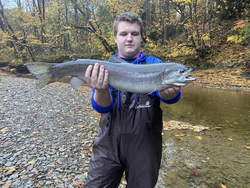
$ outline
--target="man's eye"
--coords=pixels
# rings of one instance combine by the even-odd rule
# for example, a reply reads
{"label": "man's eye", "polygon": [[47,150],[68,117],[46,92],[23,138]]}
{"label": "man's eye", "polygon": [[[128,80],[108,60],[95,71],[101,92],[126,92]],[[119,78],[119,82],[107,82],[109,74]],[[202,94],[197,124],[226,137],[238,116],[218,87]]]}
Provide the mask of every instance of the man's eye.
{"label": "man's eye", "polygon": [[126,33],[120,33],[121,36],[126,36]]}
{"label": "man's eye", "polygon": [[140,34],[136,32],[137,33],[132,33],[132,35],[137,36]]}

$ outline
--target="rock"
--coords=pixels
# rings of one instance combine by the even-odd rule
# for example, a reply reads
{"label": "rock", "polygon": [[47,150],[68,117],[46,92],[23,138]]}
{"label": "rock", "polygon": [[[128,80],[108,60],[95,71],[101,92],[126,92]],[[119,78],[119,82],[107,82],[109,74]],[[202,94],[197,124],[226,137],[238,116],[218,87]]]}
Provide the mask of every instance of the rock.
{"label": "rock", "polygon": [[7,167],[13,166],[12,165],[12,163],[10,162],[8,162],[4,165]]}
{"label": "rock", "polygon": [[19,174],[17,173],[15,173],[12,177],[13,180],[19,177]]}
{"label": "rock", "polygon": [[50,185],[54,183],[51,181],[46,181],[45,183],[46,185]]}
{"label": "rock", "polygon": [[33,165],[30,165],[26,168],[30,171],[33,169]]}
{"label": "rock", "polygon": [[12,155],[11,154],[10,152],[9,154],[5,155],[2,157],[3,159],[8,158]]}
{"label": "rock", "polygon": [[59,168],[58,168],[55,170],[61,173],[65,171]]}
{"label": "rock", "polygon": [[63,183],[61,184],[56,185],[56,188],[64,188],[65,187]]}
{"label": "rock", "polygon": [[193,170],[195,170],[197,167],[198,166],[194,163],[190,163],[192,162],[188,163],[187,162],[185,163],[184,163],[188,169]]}
{"label": "rock", "polygon": [[37,183],[39,183],[39,185],[44,185],[45,183],[45,181],[41,180]]}

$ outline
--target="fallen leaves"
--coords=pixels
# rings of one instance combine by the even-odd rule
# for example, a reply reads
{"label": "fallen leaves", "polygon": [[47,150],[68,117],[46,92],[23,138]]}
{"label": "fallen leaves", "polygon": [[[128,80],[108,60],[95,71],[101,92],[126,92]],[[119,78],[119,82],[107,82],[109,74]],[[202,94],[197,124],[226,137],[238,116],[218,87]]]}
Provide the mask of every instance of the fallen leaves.
{"label": "fallen leaves", "polygon": [[18,150],[12,150],[12,153],[18,153]]}
{"label": "fallen leaves", "polygon": [[8,188],[9,187],[12,185],[12,181],[10,180],[9,180],[4,183],[4,187]]}
{"label": "fallen leaves", "polygon": [[7,131],[6,130],[8,129],[5,128],[1,129],[2,134],[3,133]]}
{"label": "fallen leaves", "polygon": [[226,188],[226,186],[222,184],[221,183],[221,188]]}
{"label": "fallen leaves", "polygon": [[209,127],[205,127],[201,125],[198,125],[194,126],[189,123],[180,121],[176,121],[173,120],[166,122],[164,120],[163,125],[163,130],[172,130],[176,129],[181,130],[185,130],[189,129],[194,131],[195,132],[199,132],[207,130],[209,130]]}
{"label": "fallen leaves", "polygon": [[213,69],[205,70],[197,70],[190,75],[191,76],[196,78],[198,79],[194,82],[190,84],[204,87],[209,88],[218,87],[221,89],[239,89],[241,88],[249,90],[250,81],[245,78],[241,78],[244,71],[244,69],[242,68],[238,68],[234,67],[233,69],[229,69],[211,70]]}
{"label": "fallen leaves", "polygon": [[30,165],[34,163],[36,161],[33,160],[31,161],[29,161],[28,164],[30,164]]}
{"label": "fallen leaves", "polygon": [[182,134],[180,135],[175,135],[174,137],[182,142],[184,141],[182,137],[185,135]]}
{"label": "fallen leaves", "polygon": [[73,181],[73,186],[79,187],[83,187],[84,181],[77,178]]}
{"label": "fallen leaves", "polygon": [[201,174],[200,173],[199,171],[190,171],[190,174],[193,175],[197,176]]}
{"label": "fallen leaves", "polygon": [[199,140],[203,140],[203,137],[201,136],[195,136],[195,138]]}
{"label": "fallen leaves", "polygon": [[246,145],[244,147],[248,149],[250,149],[250,143],[246,143]]}

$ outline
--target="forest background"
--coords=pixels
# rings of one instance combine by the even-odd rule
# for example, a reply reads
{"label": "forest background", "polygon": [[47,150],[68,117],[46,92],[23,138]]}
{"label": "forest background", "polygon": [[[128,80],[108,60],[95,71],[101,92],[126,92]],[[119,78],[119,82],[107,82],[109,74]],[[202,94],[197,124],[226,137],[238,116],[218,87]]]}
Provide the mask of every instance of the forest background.
{"label": "forest background", "polygon": [[5,0],[0,0],[0,62],[9,62],[14,66],[20,65],[30,61],[61,62],[82,58],[100,59],[105,60],[110,56],[117,53],[117,47],[113,37],[113,22],[115,17],[120,13],[129,11],[137,14],[142,18],[144,25],[143,43],[141,49],[149,56],[154,56],[165,61],[177,62],[203,68],[208,68],[231,58],[243,59],[246,71],[249,71],[250,61],[249,45],[250,41],[250,0],[177,0],[15,0],[16,7],[10,8]]}

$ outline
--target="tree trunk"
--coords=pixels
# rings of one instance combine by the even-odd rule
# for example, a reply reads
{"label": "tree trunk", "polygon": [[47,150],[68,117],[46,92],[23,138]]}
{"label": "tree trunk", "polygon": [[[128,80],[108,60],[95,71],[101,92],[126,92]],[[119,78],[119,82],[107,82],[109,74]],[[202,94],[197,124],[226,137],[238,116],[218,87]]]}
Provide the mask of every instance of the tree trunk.
{"label": "tree trunk", "polygon": [[152,20],[151,21],[152,14],[151,16],[152,6],[150,0],[146,0],[146,31],[148,31],[150,26],[151,26]]}
{"label": "tree trunk", "polygon": [[[75,3],[74,9],[75,11],[75,27],[79,26],[78,25],[78,18],[77,11],[78,13],[77,8],[77,0],[75,0],[74,4]],[[75,28],[75,42],[77,43],[78,42],[78,38],[77,33],[78,35],[78,30],[79,29]]]}
{"label": "tree trunk", "polygon": [[170,19],[169,16],[169,0],[165,0],[164,3],[163,8],[164,6],[164,12],[163,27],[163,45],[166,45],[167,44],[168,34],[168,26],[166,22],[166,21]]}

